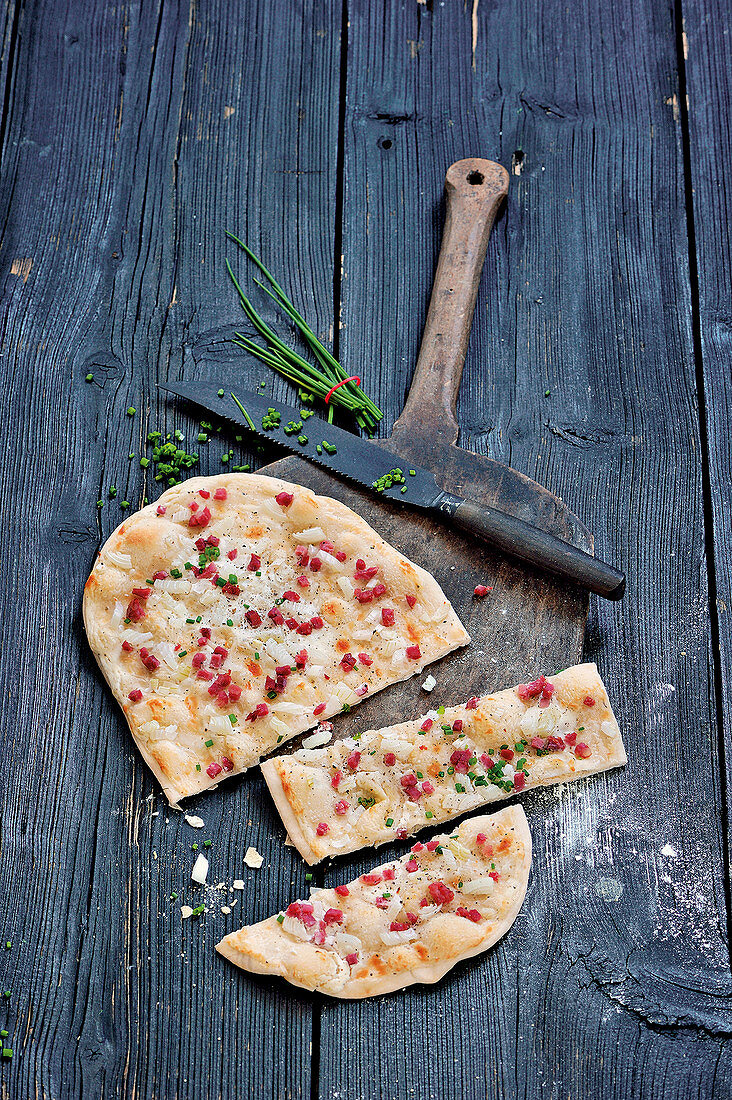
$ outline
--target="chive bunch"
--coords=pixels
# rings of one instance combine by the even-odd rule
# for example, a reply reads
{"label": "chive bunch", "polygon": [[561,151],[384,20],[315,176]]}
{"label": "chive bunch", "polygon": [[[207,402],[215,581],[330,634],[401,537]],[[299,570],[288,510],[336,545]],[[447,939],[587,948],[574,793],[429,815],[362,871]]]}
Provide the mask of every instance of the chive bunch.
{"label": "chive bunch", "polygon": [[269,286],[257,279],[255,283],[281,307],[298,330],[317,362],[317,366],[310,363],[291,348],[269,327],[244,293],[228,261],[227,269],[239,295],[242,307],[255,330],[266,342],[266,348],[239,332],[235,333],[234,343],[246,349],[260,360],[297,385],[308,395],[324,399],[335,384],[343,382],[330,396],[328,422],[332,422],[332,405],[337,404],[350,412],[363,430],[371,437],[383,413],[354,381],[344,381],[349,377],[338,362],[317,338],[306,321],[265,266],[246,244],[233,234],[226,234],[240,247],[267,279]]}

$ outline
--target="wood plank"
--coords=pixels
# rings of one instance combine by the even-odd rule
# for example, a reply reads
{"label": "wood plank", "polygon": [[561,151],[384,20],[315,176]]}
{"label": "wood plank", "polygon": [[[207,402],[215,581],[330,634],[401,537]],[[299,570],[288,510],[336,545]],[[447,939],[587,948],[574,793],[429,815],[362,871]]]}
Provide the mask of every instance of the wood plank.
{"label": "wood plank", "polygon": [[[8,1028],[15,1058],[1,1070],[3,1097],[309,1097],[312,1007],[308,998],[237,973],[213,954],[215,940],[242,920],[261,917],[304,888],[302,861],[281,845],[278,825],[257,777],[199,800],[206,827],[197,834],[169,810],[137,755],[87,648],[80,619],[81,592],[97,546],[122,518],[121,500],[134,506],[160,489],[137,464],[147,430],[181,428],[195,445],[193,423],[159,401],[154,382],[185,369],[212,370],[240,313],[226,281],[224,229],[230,225],[257,242],[325,333],[331,316],[341,6],[209,3],[101,4],[32,0],[23,6],[3,154],[2,213],[2,375],[13,382],[5,406],[15,445],[4,474],[13,489],[5,504],[5,527],[13,533],[2,598],[8,643],[0,652],[4,705],[0,885],[4,906],[2,934],[14,947],[0,953],[0,983],[13,995],[0,1003],[0,1025]],[[199,898],[189,885],[193,841],[211,837],[211,881],[246,879],[246,889],[228,918],[219,911],[228,894],[207,891],[210,913],[182,924],[177,906]],[[217,472],[228,440],[201,447],[200,472]],[[249,843],[266,854],[265,870],[251,873],[241,861]],[[260,370],[247,363],[242,378],[255,383]]]}
{"label": "wood plank", "polygon": [[[630,591],[621,607],[593,604],[586,656],[599,659],[626,733],[630,763],[627,772],[525,800],[537,848],[527,903],[510,935],[489,957],[463,967],[440,987],[360,1004],[322,1007],[320,1095],[480,1097],[726,1095],[731,1075],[723,1041],[732,1024],[715,725],[704,548],[699,428],[696,406],[680,132],[669,101],[678,92],[674,26],[669,11],[649,4],[612,6],[591,2],[578,9],[546,3],[349,6],[343,250],[342,360],[363,375],[387,413],[384,431],[398,414],[418,347],[439,238],[441,181],[447,164],[467,155],[491,156],[513,169],[507,213],[494,232],[459,404],[464,445],[508,462],[557,491],[596,535],[596,551],[627,566]],[[327,872],[328,883],[354,873],[351,863]]]}
{"label": "wood plank", "polygon": [[730,438],[730,418],[732,407],[732,353],[729,346],[732,323],[732,233],[730,226],[730,173],[732,169],[732,137],[727,124],[732,106],[732,44],[728,33],[718,33],[729,22],[727,7],[710,0],[692,0],[682,6],[681,48],[684,78],[678,103],[688,158],[687,201],[693,210],[692,269],[698,296],[696,323],[698,378],[704,429],[701,449],[708,466],[709,521],[712,576],[712,630],[719,702],[718,713],[723,751],[719,780],[722,797],[723,829],[727,844],[726,862],[728,899],[730,888],[730,837],[729,832],[732,746],[732,690],[728,673],[732,656],[732,537],[729,520],[732,509],[732,444]]}

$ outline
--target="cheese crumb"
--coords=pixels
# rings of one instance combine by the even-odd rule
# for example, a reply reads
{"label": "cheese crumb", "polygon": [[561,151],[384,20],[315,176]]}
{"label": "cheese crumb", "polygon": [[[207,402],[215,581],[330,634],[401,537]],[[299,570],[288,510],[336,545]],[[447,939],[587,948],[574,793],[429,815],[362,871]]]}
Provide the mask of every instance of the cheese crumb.
{"label": "cheese crumb", "polygon": [[186,919],[192,916],[193,911],[192,907],[183,904],[180,908],[181,914],[182,919]]}
{"label": "cheese crumb", "polygon": [[204,823],[203,819],[198,816],[185,814],[185,818],[186,822],[192,827],[198,829],[204,827]]}
{"label": "cheese crumb", "polygon": [[194,865],[191,873],[191,877],[193,881],[199,884],[205,884],[209,866],[209,862],[203,854],[199,854]]}
{"label": "cheese crumb", "polygon": [[250,846],[247,851],[244,857],[244,861],[247,866],[254,869],[260,868],[264,862],[264,858],[254,848]]}
{"label": "cheese crumb", "polygon": [[430,674],[421,685],[423,690],[427,692],[431,692],[436,685],[436,681],[435,677]]}

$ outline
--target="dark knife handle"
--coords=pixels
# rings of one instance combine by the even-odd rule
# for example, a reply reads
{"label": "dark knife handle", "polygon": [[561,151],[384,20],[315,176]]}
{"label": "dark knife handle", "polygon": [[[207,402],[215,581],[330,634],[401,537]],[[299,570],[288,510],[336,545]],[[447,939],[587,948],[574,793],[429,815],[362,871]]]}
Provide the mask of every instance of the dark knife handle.
{"label": "dark knife handle", "polygon": [[623,573],[566,542],[528,523],[506,513],[461,498],[444,492],[435,505],[437,512],[450,515],[456,526],[485,540],[505,553],[569,580],[581,587],[611,600],[619,600],[625,592],[625,577]]}

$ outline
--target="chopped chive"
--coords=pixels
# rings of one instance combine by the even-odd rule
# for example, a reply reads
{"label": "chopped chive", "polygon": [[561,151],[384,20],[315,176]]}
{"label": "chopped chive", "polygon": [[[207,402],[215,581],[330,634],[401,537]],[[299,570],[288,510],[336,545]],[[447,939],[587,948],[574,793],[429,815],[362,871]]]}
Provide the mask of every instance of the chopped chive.
{"label": "chopped chive", "polygon": [[306,873],[305,876],[305,881],[308,882],[312,882],[313,878],[313,877],[312,873]]}
{"label": "chopped chive", "polygon": [[391,818],[387,818],[386,821],[386,826],[389,827],[393,826],[393,819]]}
{"label": "chopped chive", "polygon": [[201,766],[200,764],[196,764],[196,771],[199,772],[201,771]]}
{"label": "chopped chive", "polygon": [[198,847],[199,847],[197,842],[194,842],[191,847],[193,851],[198,851]]}
{"label": "chopped chive", "polygon": [[127,414],[129,417],[133,417],[136,413],[136,408],[132,406],[130,406],[127,410]]}
{"label": "chopped chive", "polygon": [[276,918],[278,923],[282,924],[284,920],[284,915],[285,914],[281,913]]}
{"label": "chopped chive", "polygon": [[208,839],[204,841],[204,848],[210,848],[212,845],[212,840]]}
{"label": "chopped chive", "polygon": [[214,741],[211,739],[205,741],[205,747],[209,747],[213,746]]}
{"label": "chopped chive", "polygon": [[217,393],[217,395],[219,398],[223,398],[224,394],[224,393],[223,389],[219,389]]}

